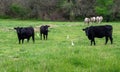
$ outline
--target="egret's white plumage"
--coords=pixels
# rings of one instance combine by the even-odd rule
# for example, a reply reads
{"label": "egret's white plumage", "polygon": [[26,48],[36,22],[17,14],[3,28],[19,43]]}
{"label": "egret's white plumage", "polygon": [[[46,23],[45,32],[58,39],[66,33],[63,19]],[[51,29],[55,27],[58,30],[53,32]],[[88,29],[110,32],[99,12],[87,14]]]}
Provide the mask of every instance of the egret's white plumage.
{"label": "egret's white plumage", "polygon": [[74,46],[74,42],[72,41],[71,40],[71,45]]}
{"label": "egret's white plumage", "polygon": [[67,35],[67,39],[69,39],[69,35]]}

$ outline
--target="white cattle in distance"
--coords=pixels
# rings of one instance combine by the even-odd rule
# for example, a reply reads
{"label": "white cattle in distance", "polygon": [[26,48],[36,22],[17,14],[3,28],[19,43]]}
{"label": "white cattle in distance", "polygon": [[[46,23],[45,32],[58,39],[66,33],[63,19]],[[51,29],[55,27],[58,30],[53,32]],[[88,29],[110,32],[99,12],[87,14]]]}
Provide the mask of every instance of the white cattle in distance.
{"label": "white cattle in distance", "polygon": [[85,17],[87,18],[84,19],[84,23],[89,25],[90,21],[90,18]]}
{"label": "white cattle in distance", "polygon": [[103,18],[102,16],[97,16],[96,18],[96,22],[99,24],[102,22]]}

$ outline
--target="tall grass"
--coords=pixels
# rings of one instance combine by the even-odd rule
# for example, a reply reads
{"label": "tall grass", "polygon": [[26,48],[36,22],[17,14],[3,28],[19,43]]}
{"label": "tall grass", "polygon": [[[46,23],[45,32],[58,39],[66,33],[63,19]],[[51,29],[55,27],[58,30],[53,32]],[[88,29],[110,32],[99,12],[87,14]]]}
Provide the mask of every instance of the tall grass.
{"label": "tall grass", "polygon": [[[114,42],[112,46],[109,41],[107,45],[104,45],[105,40],[104,38],[100,39],[96,38],[96,46],[90,46],[90,42],[85,35],[85,33],[81,30],[87,26],[82,22],[51,22],[35,21],[23,20],[25,21],[19,20],[14,20],[4,19],[0,19],[0,72],[120,72],[120,37],[119,39],[120,34],[119,30],[120,26],[120,22],[114,22],[108,23],[113,26],[113,36]],[[17,36],[15,30],[13,30],[14,27],[21,26],[31,26],[36,27],[44,24],[48,24],[51,26],[49,30],[49,35],[48,40],[40,40],[40,39],[37,35],[38,32],[39,34],[39,31],[36,32],[35,37],[35,42],[34,45],[31,39],[29,43],[28,44],[26,40],[24,44],[18,44]],[[73,41],[74,42],[74,46],[71,45],[71,41]],[[69,39],[67,39],[67,35],[69,35]],[[102,23],[102,25],[106,24],[107,23]],[[98,24],[93,24],[96,25]]]}

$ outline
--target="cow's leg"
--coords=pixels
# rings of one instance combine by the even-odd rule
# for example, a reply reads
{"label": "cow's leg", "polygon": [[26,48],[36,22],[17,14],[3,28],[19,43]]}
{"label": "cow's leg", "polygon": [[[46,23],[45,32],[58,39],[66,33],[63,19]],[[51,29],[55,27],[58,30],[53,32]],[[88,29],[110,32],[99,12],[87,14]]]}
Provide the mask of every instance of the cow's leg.
{"label": "cow's leg", "polygon": [[110,38],[111,44],[113,44],[113,40],[112,36],[108,37]]}
{"label": "cow's leg", "polygon": [[99,19],[99,23],[100,25],[100,21]]}
{"label": "cow's leg", "polygon": [[32,35],[33,44],[35,42],[34,37],[34,35]]}
{"label": "cow's leg", "polygon": [[21,39],[19,39],[19,45],[21,43]]}
{"label": "cow's leg", "polygon": [[88,21],[88,25],[89,27],[89,23]]}
{"label": "cow's leg", "polygon": [[47,40],[47,35],[45,35],[45,40]]}
{"label": "cow's leg", "polygon": [[46,37],[46,41],[48,37],[48,36],[47,34]]}
{"label": "cow's leg", "polygon": [[24,39],[22,39],[22,45],[24,43]]}
{"label": "cow's leg", "polygon": [[44,39],[45,41],[45,35],[43,35]]}
{"label": "cow's leg", "polygon": [[91,47],[92,45],[92,39],[91,41]]}
{"label": "cow's leg", "polygon": [[28,39],[27,37],[27,42],[29,42],[30,36]]}
{"label": "cow's leg", "polygon": [[40,35],[42,41],[42,32]]}
{"label": "cow's leg", "polygon": [[96,39],[93,39],[94,45],[96,45],[95,40]]}
{"label": "cow's leg", "polygon": [[106,40],[105,45],[106,45],[108,41],[108,37],[105,37]]}
{"label": "cow's leg", "polygon": [[92,47],[92,43],[93,41],[95,46],[96,45],[94,37],[92,40],[91,38],[91,45]]}

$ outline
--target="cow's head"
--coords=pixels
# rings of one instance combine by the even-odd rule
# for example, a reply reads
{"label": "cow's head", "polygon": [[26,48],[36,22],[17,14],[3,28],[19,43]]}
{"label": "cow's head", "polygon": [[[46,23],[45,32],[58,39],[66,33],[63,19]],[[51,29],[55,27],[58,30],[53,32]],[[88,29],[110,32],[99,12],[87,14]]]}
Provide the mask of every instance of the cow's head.
{"label": "cow's head", "polygon": [[49,25],[45,25],[44,27],[46,31],[48,31],[48,27],[51,27]]}
{"label": "cow's head", "polygon": [[49,25],[45,25],[47,27],[51,27]]}
{"label": "cow's head", "polygon": [[16,30],[19,35],[21,32],[22,27],[15,27],[14,29]]}
{"label": "cow's head", "polygon": [[81,30],[85,31],[87,37],[88,35],[88,33],[89,27],[85,27],[87,28]]}

